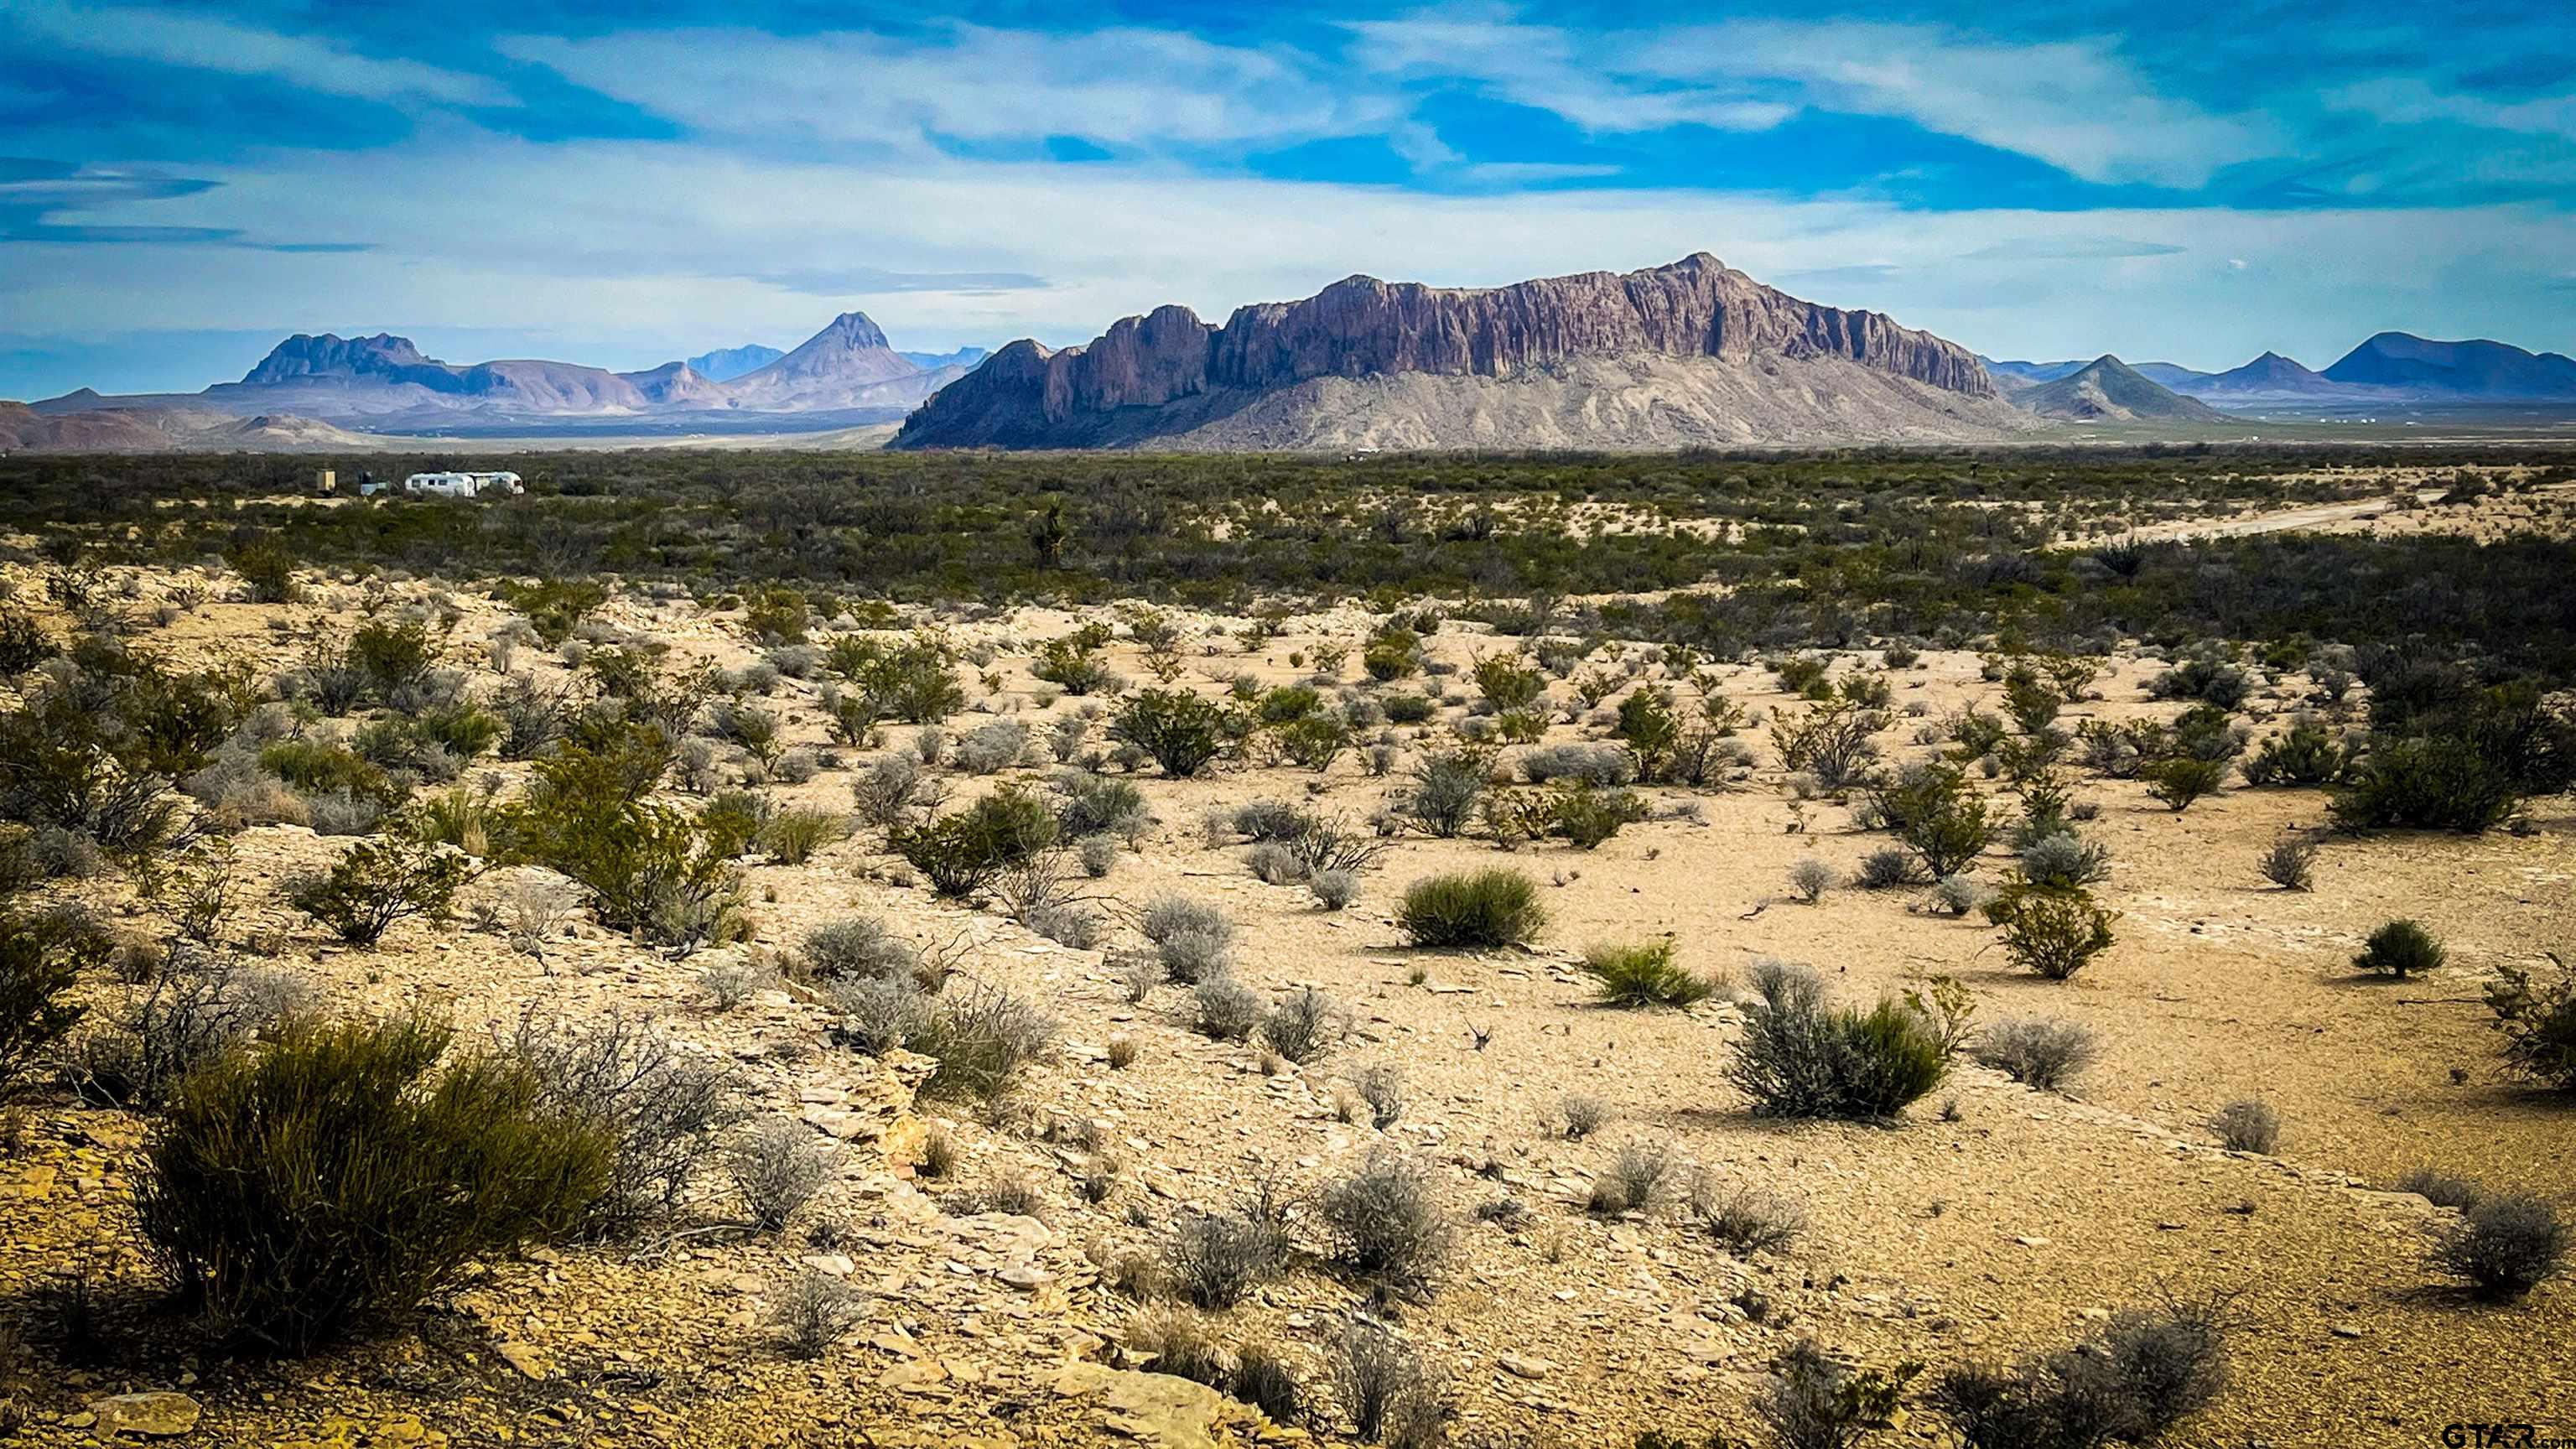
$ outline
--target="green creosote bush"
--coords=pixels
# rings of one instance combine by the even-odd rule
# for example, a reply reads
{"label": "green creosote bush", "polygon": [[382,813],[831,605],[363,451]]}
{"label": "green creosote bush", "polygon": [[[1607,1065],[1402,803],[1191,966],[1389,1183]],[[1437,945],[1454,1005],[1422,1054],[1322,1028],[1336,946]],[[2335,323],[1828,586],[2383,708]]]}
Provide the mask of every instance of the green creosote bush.
{"label": "green creosote bush", "polygon": [[1954,1028],[1912,1002],[1884,999],[1867,1012],[1828,1003],[1822,981],[1811,969],[1772,960],[1755,965],[1749,981],[1759,1001],[1726,1068],[1727,1079],[1752,1098],[1757,1114],[1884,1121],[1947,1079]]}
{"label": "green creosote bush", "polygon": [[375,1316],[403,1312],[456,1279],[470,1263],[575,1232],[610,1185],[615,1145],[604,1126],[550,1109],[534,1071],[505,1053],[449,1053],[451,1030],[425,1018],[380,1022],[290,1021],[261,1045],[239,1049],[185,1078],[167,1104],[137,1188],[136,1219],[153,1256],[181,1293],[229,1338],[301,1354]]}
{"label": "green creosote bush", "polygon": [[1195,775],[1211,761],[1240,745],[1249,727],[1243,711],[1182,689],[1147,689],[1126,698],[1112,718],[1108,733],[1115,740],[1131,743],[1146,751],[1167,774],[1178,779]]}
{"label": "green creosote bush", "polygon": [[1446,874],[1417,881],[1408,888],[1398,914],[1398,924],[1414,946],[1433,948],[1496,947],[1524,943],[1534,938],[1547,918],[1537,899],[1537,887],[1527,876],[1509,869],[1493,868],[1478,871]]}
{"label": "green creosote bush", "polygon": [[1612,1006],[1639,1007],[1654,1005],[1688,1006],[1706,998],[1715,988],[1709,979],[1677,963],[1675,942],[1666,939],[1635,943],[1604,943],[1593,947],[1584,958],[1583,969],[1597,981],[1600,1000]]}
{"label": "green creosote bush", "polygon": [[922,872],[938,895],[963,898],[985,888],[1005,870],[1026,863],[1055,843],[1060,828],[1055,814],[1039,798],[1008,786],[961,810],[918,826],[894,828],[889,837],[893,850]]}
{"label": "green creosote bush", "polygon": [[353,844],[328,870],[294,881],[288,892],[292,904],[352,945],[375,945],[395,922],[417,915],[436,920],[447,918],[457,893],[480,874],[480,866],[463,852],[422,837],[416,821],[405,821],[381,837]]}
{"label": "green creosote bush", "polygon": [[2111,924],[2117,915],[2097,905],[2089,893],[2079,888],[2049,889],[2022,879],[2013,881],[1981,908],[1990,922],[2002,929],[2002,945],[2015,964],[2051,980],[2068,980],[2114,943]]}
{"label": "green creosote bush", "polygon": [[2402,981],[2411,975],[2427,974],[2443,965],[2448,953],[2432,933],[2412,918],[2397,918],[2384,923],[2368,936],[2364,950],[2353,958],[2353,964],[2362,970],[2390,975]]}

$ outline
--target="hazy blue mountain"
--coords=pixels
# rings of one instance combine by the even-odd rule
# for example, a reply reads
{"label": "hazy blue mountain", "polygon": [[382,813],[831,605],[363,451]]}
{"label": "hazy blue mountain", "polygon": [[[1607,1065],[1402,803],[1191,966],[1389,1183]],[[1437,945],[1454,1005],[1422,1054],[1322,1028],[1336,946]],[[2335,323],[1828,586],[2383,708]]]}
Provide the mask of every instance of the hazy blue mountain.
{"label": "hazy blue mountain", "polygon": [[747,344],[741,346],[717,349],[684,360],[693,372],[712,381],[723,382],[747,374],[778,360],[785,355],[781,350],[758,344]]}

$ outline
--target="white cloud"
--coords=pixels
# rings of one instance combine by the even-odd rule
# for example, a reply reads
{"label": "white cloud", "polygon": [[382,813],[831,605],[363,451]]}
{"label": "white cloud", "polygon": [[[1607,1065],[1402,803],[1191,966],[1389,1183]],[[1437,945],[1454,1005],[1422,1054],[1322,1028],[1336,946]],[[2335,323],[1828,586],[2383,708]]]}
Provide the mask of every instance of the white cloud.
{"label": "white cloud", "polygon": [[1375,129],[1401,119],[1398,107],[1328,85],[1295,54],[1216,44],[1179,32],[1127,28],[1063,34],[1002,30],[953,22],[927,42],[856,31],[787,38],[743,30],[622,32],[585,40],[525,35],[502,40],[503,53],[551,67],[576,83],[723,137],[897,145],[927,134],[973,141],[1022,140],[1063,135],[1111,145],[1206,144],[1345,134]]}
{"label": "white cloud", "polygon": [[380,100],[399,97],[463,106],[501,107],[518,104],[510,91],[491,79],[410,60],[369,57],[326,39],[262,29],[211,16],[153,8],[106,5],[65,6],[50,0],[28,0],[10,5],[0,23],[13,25],[53,45],[88,54],[236,75],[272,78],[325,94]]}
{"label": "white cloud", "polygon": [[1802,109],[1898,118],[1930,130],[2040,159],[2089,181],[2197,186],[2222,165],[2268,154],[2274,143],[2266,122],[2217,115],[2159,94],[2103,41],[1997,44],[1927,25],[1745,21],[1588,35],[1509,18],[1422,17],[1353,25],[1360,62],[1410,82],[1467,79],[1502,99],[1552,112],[1589,131],[1636,134],[1685,123],[1754,131],[1776,126]]}

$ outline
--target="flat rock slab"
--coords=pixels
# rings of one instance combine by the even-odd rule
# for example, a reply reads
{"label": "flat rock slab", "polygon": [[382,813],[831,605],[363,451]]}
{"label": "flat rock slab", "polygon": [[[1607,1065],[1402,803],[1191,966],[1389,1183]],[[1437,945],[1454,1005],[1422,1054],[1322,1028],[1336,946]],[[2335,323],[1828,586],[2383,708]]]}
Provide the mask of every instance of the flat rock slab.
{"label": "flat rock slab", "polygon": [[149,1391],[114,1396],[92,1402],[88,1407],[96,1417],[96,1430],[103,1436],[126,1434],[149,1438],[167,1438],[188,1434],[196,1427],[202,1413],[199,1403],[188,1395],[166,1391]]}
{"label": "flat rock slab", "polygon": [[1104,1428],[1125,1438],[1160,1449],[1224,1449],[1253,1442],[1262,1419],[1258,1412],[1204,1385],[1171,1375],[1116,1369],[1097,1364],[1077,1363],[1064,1367],[1053,1385],[1060,1396],[1096,1400]]}

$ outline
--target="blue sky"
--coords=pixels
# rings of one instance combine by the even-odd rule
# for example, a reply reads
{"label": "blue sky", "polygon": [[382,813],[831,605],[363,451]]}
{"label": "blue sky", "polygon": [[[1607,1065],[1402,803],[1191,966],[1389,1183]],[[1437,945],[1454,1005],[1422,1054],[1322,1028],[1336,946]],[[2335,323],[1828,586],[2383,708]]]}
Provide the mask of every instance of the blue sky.
{"label": "blue sky", "polygon": [[2576,24],[2561,5],[2320,3],[1684,7],[1487,5],[1339,10],[1307,6],[984,4],[956,13],[741,0],[689,7],[541,0],[388,7],[240,0],[221,5],[0,0],[0,396],[192,388],[239,374],[288,331],[402,331],[451,361],[531,354],[631,367],[747,340],[789,346],[847,308],[867,311],[905,348],[1089,339],[1117,317],[1176,300],[1215,317],[1242,303],[1302,295],[1352,271],[1459,286],[1660,263],[1702,249],[1803,297],[1883,310],[1997,356],[2120,355],[2224,368],[2273,347],[2319,367],[2381,327],[2576,351]]}

